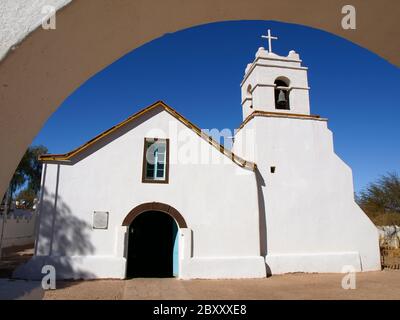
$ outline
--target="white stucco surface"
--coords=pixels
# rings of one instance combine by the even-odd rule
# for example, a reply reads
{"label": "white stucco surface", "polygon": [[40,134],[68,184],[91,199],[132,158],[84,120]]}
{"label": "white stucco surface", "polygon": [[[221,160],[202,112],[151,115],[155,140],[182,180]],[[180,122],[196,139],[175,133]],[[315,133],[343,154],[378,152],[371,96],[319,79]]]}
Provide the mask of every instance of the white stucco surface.
{"label": "white stucco surface", "polygon": [[[270,53],[262,47],[255,53],[255,60],[247,66],[241,86],[243,114],[243,121],[254,111],[284,112],[298,114],[310,114],[309,97],[309,91],[307,75],[307,68],[301,65],[301,61],[299,55],[294,51],[290,51],[287,56],[280,56],[274,53]],[[290,89],[290,110],[276,110],[274,92],[275,87],[274,83],[276,79],[284,79],[287,83]]]}
{"label": "white stucco surface", "polygon": [[[354,201],[351,169],[334,153],[332,134],[324,120],[263,117],[256,117],[252,122],[252,129],[256,131],[255,144],[255,160],[265,183],[262,188],[265,203],[267,256],[266,260],[273,274],[289,272],[340,272],[343,265],[352,265],[358,271],[378,270],[380,266],[377,229]],[[275,173],[271,173],[270,167],[275,167]]]}
{"label": "white stucco surface", "polygon": [[30,1],[22,0],[2,0],[0,3],[0,62],[12,47],[17,45],[28,35],[39,26],[42,24],[42,20],[47,14],[42,12],[43,7],[51,5],[57,10],[63,7],[73,0],[28,0]]}
{"label": "white stucco surface", "polygon": [[[351,169],[334,153],[333,134],[328,128],[326,119],[314,117],[310,117],[307,75],[307,68],[301,66],[300,56],[293,51],[284,57],[268,53],[262,47],[257,51],[255,61],[247,67],[242,85],[242,102],[248,96],[247,89],[248,85],[261,88],[253,91],[253,99],[243,104],[244,119],[254,111],[267,111],[251,119],[236,135],[233,151],[239,155],[256,163],[260,174],[265,215],[266,264],[272,274],[291,272],[340,272],[344,266],[348,265],[359,271],[380,270],[380,259],[377,229],[355,202],[352,173]],[[281,77],[287,78],[290,87],[299,88],[291,90],[289,97],[290,101],[290,110],[275,110],[274,81]],[[267,112],[274,112],[273,116]]]}
{"label": "white stucco surface", "polygon": [[[64,271],[57,276],[93,278],[101,277],[124,278],[126,259],[124,247],[126,243],[126,227],[121,227],[123,220],[132,209],[141,204],[149,202],[158,202],[167,204],[180,211],[188,226],[188,231],[180,230],[180,278],[218,278],[265,277],[265,264],[260,254],[259,219],[256,179],[251,170],[241,168],[165,111],[160,110],[145,119],[131,123],[118,133],[109,137],[100,148],[89,150],[73,164],[45,164],[43,176],[44,187],[40,210],[41,214],[36,256],[31,263],[36,259],[38,266],[48,260]],[[142,183],[143,142],[145,137],[170,138],[170,178],[168,184]],[[92,228],[92,215],[94,211],[106,211],[110,214],[108,230],[97,230]],[[201,154],[203,159],[200,165],[192,155]],[[179,139],[173,138],[177,132]]]}

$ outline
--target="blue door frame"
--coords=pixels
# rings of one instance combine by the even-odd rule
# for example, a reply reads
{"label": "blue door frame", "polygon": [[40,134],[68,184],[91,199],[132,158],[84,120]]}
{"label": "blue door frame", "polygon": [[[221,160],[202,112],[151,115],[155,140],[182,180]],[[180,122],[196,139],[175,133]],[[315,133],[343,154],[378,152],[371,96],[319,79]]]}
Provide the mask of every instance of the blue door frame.
{"label": "blue door frame", "polygon": [[173,228],[173,237],[174,241],[173,248],[173,276],[178,278],[179,274],[179,230],[175,221],[174,219]]}

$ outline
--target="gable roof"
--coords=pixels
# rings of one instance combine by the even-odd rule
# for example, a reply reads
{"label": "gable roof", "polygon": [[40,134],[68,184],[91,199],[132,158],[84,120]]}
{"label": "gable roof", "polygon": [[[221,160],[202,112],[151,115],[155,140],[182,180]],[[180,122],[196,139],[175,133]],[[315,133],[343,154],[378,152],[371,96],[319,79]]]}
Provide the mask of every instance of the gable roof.
{"label": "gable roof", "polygon": [[70,162],[73,157],[79,154],[94,144],[105,138],[105,137],[131,122],[143,116],[152,110],[158,108],[162,108],[192,131],[230,159],[236,164],[240,166],[254,171],[256,167],[255,163],[243,159],[221,145],[210,136],[204,133],[202,130],[172,108],[162,101],[158,101],[134,114],[118,124],[103,132],[74,150],[64,154],[46,154],[39,156],[39,160],[44,162],[49,161]]}

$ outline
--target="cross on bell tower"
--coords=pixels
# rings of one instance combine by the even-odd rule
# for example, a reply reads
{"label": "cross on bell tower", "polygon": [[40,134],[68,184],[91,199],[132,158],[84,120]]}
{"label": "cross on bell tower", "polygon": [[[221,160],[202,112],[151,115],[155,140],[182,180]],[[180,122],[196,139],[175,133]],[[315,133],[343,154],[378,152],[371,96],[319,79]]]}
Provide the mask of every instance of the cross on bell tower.
{"label": "cross on bell tower", "polygon": [[267,35],[263,35],[260,37],[268,39],[268,50],[271,54],[272,52],[272,40],[276,40],[279,38],[271,35],[271,31],[272,30],[268,29]]}

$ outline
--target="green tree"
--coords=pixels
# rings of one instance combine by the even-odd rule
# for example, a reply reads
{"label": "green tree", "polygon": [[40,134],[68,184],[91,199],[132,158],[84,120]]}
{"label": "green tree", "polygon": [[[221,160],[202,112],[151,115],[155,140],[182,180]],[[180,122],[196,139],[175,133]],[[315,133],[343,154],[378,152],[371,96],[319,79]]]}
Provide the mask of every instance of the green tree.
{"label": "green tree", "polygon": [[358,203],[375,224],[380,225],[388,225],[395,224],[400,225],[400,176],[395,172],[385,174],[375,182],[369,184],[365,190],[360,193],[359,197],[357,197]]}
{"label": "green tree", "polygon": [[28,181],[28,189],[33,191],[36,195],[39,192],[40,188],[42,168],[42,164],[38,161],[39,156],[48,152],[48,149],[44,146],[40,145],[31,147],[27,150],[28,166],[27,164],[25,174]]}
{"label": "green tree", "polygon": [[32,146],[28,148],[20,162],[11,180],[9,185],[9,189],[11,194],[10,203],[17,190],[25,185],[26,185],[25,190],[24,188],[25,195],[32,194],[36,196],[40,188],[41,172],[42,168],[38,158],[41,154],[45,154],[49,150],[44,146],[41,145],[37,146]]}

